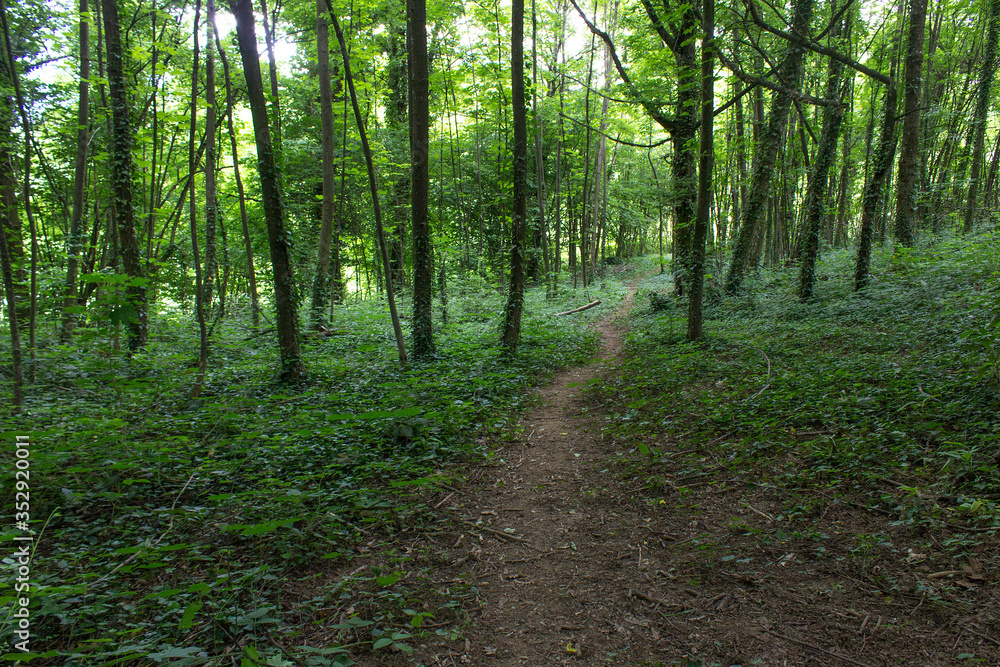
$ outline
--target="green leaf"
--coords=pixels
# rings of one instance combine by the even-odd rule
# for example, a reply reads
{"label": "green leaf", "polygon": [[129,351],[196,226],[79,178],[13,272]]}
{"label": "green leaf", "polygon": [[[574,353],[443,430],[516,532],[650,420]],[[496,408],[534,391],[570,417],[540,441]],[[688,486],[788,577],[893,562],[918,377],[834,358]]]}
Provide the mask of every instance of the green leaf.
{"label": "green leaf", "polygon": [[192,626],[194,618],[198,611],[202,608],[203,604],[200,602],[193,602],[187,606],[178,625],[179,629],[184,630],[189,630]]}
{"label": "green leaf", "polygon": [[387,637],[383,637],[374,642],[373,646],[373,650],[375,650],[389,646],[394,643],[392,639]]}
{"label": "green leaf", "polygon": [[241,533],[242,536],[249,536],[272,532],[281,527],[293,524],[299,520],[299,517],[294,518],[270,521],[248,526],[243,529]]}

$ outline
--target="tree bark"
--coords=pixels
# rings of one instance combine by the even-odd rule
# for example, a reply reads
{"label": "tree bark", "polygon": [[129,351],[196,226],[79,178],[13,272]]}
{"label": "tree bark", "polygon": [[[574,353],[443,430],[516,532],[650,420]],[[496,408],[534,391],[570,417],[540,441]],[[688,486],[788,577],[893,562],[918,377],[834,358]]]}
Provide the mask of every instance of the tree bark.
{"label": "tree bark", "polygon": [[[776,93],[772,97],[771,110],[766,127],[761,134],[755,153],[750,189],[738,226],[739,230],[726,280],[726,292],[733,293],[738,291],[746,271],[754,240],[765,214],[777,152],[783,142],[791,101],[790,97]],[[779,79],[785,82],[788,89],[799,90],[804,68],[804,47],[789,42],[787,51],[778,68]],[[794,0],[792,26],[795,33],[806,34],[812,17],[813,0]]]}
{"label": "tree bark", "polygon": [[[802,206],[805,215],[799,244],[801,262],[799,288],[799,296],[802,301],[811,300],[814,296],[816,263],[818,258],[820,230],[829,196],[829,174],[835,160],[839,136],[844,114],[843,104],[823,108],[823,126],[804,201]],[[825,99],[843,98],[842,81],[843,64],[830,58],[828,70],[828,78]],[[839,23],[831,31],[830,35],[834,40],[840,36]],[[849,40],[850,12],[846,17],[848,29],[846,35]],[[836,1],[831,6],[831,12],[836,13]]]}
{"label": "tree bark", "polygon": [[413,243],[413,352],[415,357],[427,357],[434,352],[432,325],[433,277],[433,250],[431,242],[428,212],[429,184],[429,74],[426,32],[426,0],[407,0],[408,88],[411,174],[410,193]]}
{"label": "tree bark", "polygon": [[79,73],[80,77],[77,116],[77,144],[74,165],[74,179],[72,211],[67,246],[67,273],[64,294],[62,320],[60,332],[60,343],[65,344],[69,343],[77,318],[72,308],[78,305],[77,284],[82,246],[82,228],[86,204],[85,197],[89,135],[89,92],[90,62],[89,29],[90,25],[88,0],[80,0],[79,5],[80,22],[79,29]]}
{"label": "tree bark", "polygon": [[216,96],[214,51],[212,47],[212,32],[215,19],[215,0],[206,0],[207,12],[205,68],[206,89],[205,98],[207,109],[206,113],[204,178],[205,182],[205,252],[203,282],[203,306],[206,313],[211,311],[216,286],[215,284],[218,271],[217,232],[219,223],[217,193],[217,146],[216,141],[218,109]]}
{"label": "tree bark", "polygon": [[855,290],[859,291],[867,287],[870,277],[870,257],[883,185],[890,170],[896,147],[895,124],[896,120],[897,96],[895,85],[891,84],[887,87],[884,114],[874,167],[871,172],[863,194],[863,204],[858,254],[855,271]]}
{"label": "tree bark", "polygon": [[918,174],[918,164],[920,144],[920,97],[925,20],[927,0],[910,0],[908,47],[905,59],[904,88],[904,106],[899,159],[897,170],[897,187],[895,227],[895,236],[900,243],[906,246],[913,245],[916,194],[915,190]]}
{"label": "tree bark", "polygon": [[251,0],[234,0],[232,7],[237,27],[237,38],[243,63],[254,129],[265,219],[267,226],[274,281],[277,335],[282,368],[280,376],[283,382],[295,382],[305,378],[306,370],[300,352],[297,309],[295,301],[292,262],[285,224],[285,210],[279,183],[277,166],[272,148],[266,101],[263,88]]}
{"label": "tree bark", "polygon": [[317,246],[316,272],[313,284],[311,310],[312,327],[318,331],[324,323],[326,307],[330,297],[330,265],[333,234],[336,179],[334,145],[333,97],[330,76],[329,29],[325,0],[316,0],[317,58],[320,98],[322,170],[321,226]]}
{"label": "tree bark", "polygon": [[990,105],[990,93],[997,65],[998,41],[1000,34],[1000,0],[990,0],[989,8],[986,47],[980,71],[974,112],[970,128],[972,139],[972,160],[968,194],[965,208],[963,230],[966,234],[971,232],[976,219],[976,208],[979,202],[980,183],[982,176],[985,148],[985,133],[987,117]]}
{"label": "tree bark", "polygon": [[107,66],[112,112],[112,134],[111,138],[112,166],[113,213],[118,232],[123,269],[131,279],[126,289],[126,295],[134,312],[129,315],[128,349],[133,352],[145,347],[147,335],[148,316],[145,281],[137,237],[135,231],[135,214],[132,189],[133,169],[132,147],[133,135],[125,77],[117,0],[102,0],[105,39],[108,59]]}
{"label": "tree bark", "polygon": [[[198,231],[198,210],[195,183],[195,178],[198,168],[196,132],[198,106],[195,102],[198,98],[200,45],[199,34],[199,27],[201,11],[201,0],[196,0],[194,22],[191,85],[191,114],[189,128],[188,154],[189,180],[188,186],[189,206],[189,228],[192,251],[192,257],[195,273],[195,292],[196,314],[199,330],[199,357],[197,374],[190,398],[195,400],[200,394],[203,385],[207,365],[208,347],[208,338],[206,322],[205,279],[200,254]],[[211,115],[214,111],[210,110],[207,115]]]}
{"label": "tree bark", "polygon": [[511,46],[513,126],[513,195],[512,218],[512,247],[511,251],[509,289],[500,346],[512,354],[515,350],[519,341],[524,298],[526,222],[527,210],[527,125],[525,101],[523,41],[524,0],[512,0],[512,19]]}
{"label": "tree bark", "polygon": [[714,158],[714,138],[713,134],[715,57],[714,50],[715,0],[704,0],[702,16],[703,28],[701,74],[701,108],[697,210],[693,228],[690,261],[690,285],[687,326],[687,340],[696,341],[703,337],[703,302],[706,241],[710,220]]}
{"label": "tree bark", "polygon": [[39,253],[37,232],[31,199],[32,129],[27,113],[27,109],[21,88],[7,18],[7,12],[4,1],[0,0],[0,21],[2,25],[6,50],[7,74],[14,91],[24,139],[22,195],[23,204],[29,228],[30,246],[30,285],[28,317],[29,351],[31,362],[29,369],[29,379],[33,379],[34,375],[36,347],[36,324],[38,283],[37,266]]}
{"label": "tree bark", "polygon": [[[7,304],[7,317],[10,329],[13,379],[13,411],[15,415],[20,414],[23,403],[23,367],[18,322],[17,290],[15,286],[13,265],[7,234],[5,220],[7,216],[4,210],[4,215],[0,216],[0,267]],[[5,172],[10,169],[10,161],[0,161],[0,172]],[[6,210],[10,205],[5,196],[0,203]]]}
{"label": "tree bark", "polygon": [[344,67],[344,77],[348,85],[353,110],[365,157],[374,212],[377,238],[380,248],[387,298],[399,356],[400,364],[405,367],[408,362],[403,336],[395,303],[392,281],[389,253],[383,226],[376,174],[372,155],[351,72],[347,43],[331,5],[330,0],[325,0],[340,46]]}
{"label": "tree bark", "polygon": [[223,65],[227,102],[227,127],[230,138],[230,148],[233,162],[234,178],[237,186],[237,190],[244,242],[244,248],[247,260],[248,279],[251,299],[251,310],[252,324],[255,329],[259,327],[260,308],[258,295],[254,262],[254,256],[247,212],[245,191],[240,169],[237,141],[237,134],[234,127],[233,112],[234,103],[229,63],[216,26],[213,22],[212,26],[215,38],[216,47]]}
{"label": "tree bark", "polygon": [[672,263],[675,293],[679,296],[683,296],[690,280],[692,267],[691,263],[692,235],[698,198],[697,143],[699,122],[700,94],[696,79],[698,75],[695,36],[697,22],[692,5],[681,15],[679,32],[674,53],[676,63],[678,88],[674,130],[671,135],[673,145],[672,178],[674,201],[674,217]]}

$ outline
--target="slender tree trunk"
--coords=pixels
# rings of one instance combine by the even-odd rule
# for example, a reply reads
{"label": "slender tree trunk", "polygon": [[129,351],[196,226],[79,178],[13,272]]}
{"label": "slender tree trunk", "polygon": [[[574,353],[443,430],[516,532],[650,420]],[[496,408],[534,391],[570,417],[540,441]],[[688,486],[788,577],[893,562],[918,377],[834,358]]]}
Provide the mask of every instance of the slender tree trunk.
{"label": "slender tree trunk", "polygon": [[322,171],[321,225],[317,247],[317,261],[312,293],[311,314],[312,327],[317,330],[323,325],[326,306],[330,298],[329,280],[331,247],[333,238],[336,177],[335,167],[333,101],[330,75],[329,30],[325,0],[316,0],[317,58],[320,96]]}
{"label": "slender tree trunk", "polygon": [[431,242],[428,212],[429,186],[429,74],[426,32],[426,0],[407,0],[408,86],[411,181],[410,193],[413,242],[413,353],[415,357],[427,357],[434,352],[432,325],[433,279],[433,250]]}
{"label": "slender tree trunk", "polygon": [[217,28],[213,22],[212,26],[215,37],[215,43],[223,65],[227,102],[227,127],[230,138],[230,149],[232,157],[235,181],[237,186],[240,214],[243,232],[244,246],[247,262],[248,280],[251,299],[251,312],[253,328],[257,329],[259,325],[260,306],[257,288],[252,241],[250,233],[244,186],[240,170],[237,140],[237,134],[234,127],[233,110],[234,103],[228,58],[222,46],[221,41]]}
{"label": "slender tree trunk", "polygon": [[560,69],[558,86],[559,102],[559,112],[557,122],[556,162],[555,173],[555,228],[553,294],[558,292],[561,270],[562,249],[561,245],[562,229],[562,188],[564,121],[563,123],[565,75],[565,35],[567,8],[565,2],[560,5],[561,19],[561,29],[559,47],[561,53],[562,65]]}
{"label": "slender tree trunk", "polygon": [[[198,369],[194,386],[191,395],[192,400],[198,398],[202,388],[206,371],[208,351],[208,336],[206,322],[205,279],[200,256],[198,228],[198,210],[195,183],[198,166],[196,142],[198,105],[193,102],[198,99],[200,54],[199,28],[201,9],[201,0],[196,0],[193,35],[192,75],[191,84],[191,115],[189,129],[189,145],[188,165],[189,180],[188,189],[189,203],[190,237],[192,249],[192,257],[195,273],[195,292],[196,314],[200,339]],[[211,106],[207,113],[208,117],[215,113]]]}
{"label": "slender tree trunk", "polygon": [[387,298],[399,356],[400,364],[404,366],[408,363],[405,346],[394,297],[389,253],[383,226],[376,174],[371,149],[369,145],[365,128],[350,67],[350,61],[346,41],[335,13],[332,8],[330,0],[326,0],[327,6],[339,43],[344,66],[344,78],[347,82],[354,114],[360,137],[368,171],[370,189],[375,217],[376,233],[380,248]]}
{"label": "slender tree trunk", "polygon": [[206,313],[211,311],[214,296],[216,276],[218,272],[217,247],[218,210],[216,173],[217,167],[217,126],[218,108],[216,96],[214,51],[212,47],[212,32],[215,19],[215,0],[206,0],[207,14],[205,61],[206,90],[205,99],[207,107],[205,137],[205,253],[203,283],[203,307]]}
{"label": "slender tree trunk", "polygon": [[133,138],[125,76],[118,12],[117,0],[102,0],[105,37],[108,61],[107,68],[112,110],[112,166],[113,214],[119,237],[121,258],[125,272],[131,279],[125,293],[134,312],[130,314],[128,345],[130,352],[145,348],[148,320],[146,293],[141,256],[135,231],[135,214],[132,188],[133,170],[132,145]]}
{"label": "slender tree trunk", "polygon": [[[815,159],[813,160],[810,178],[802,207],[804,211],[804,221],[799,242],[801,262],[799,288],[799,297],[803,302],[814,298],[816,263],[818,259],[820,230],[829,196],[829,173],[835,161],[838,140],[844,114],[842,82],[843,63],[831,57],[828,68],[828,80],[825,95],[826,100],[840,99],[841,104],[825,107],[823,111],[823,125]],[[830,31],[831,40],[840,37],[840,20]],[[845,37],[850,38],[850,14],[849,9],[843,22],[848,26]],[[831,3],[831,12],[836,14],[836,1]]]}
{"label": "slender tree trunk", "polygon": [[[791,98],[783,94],[775,93],[772,98],[771,111],[766,127],[761,134],[755,150],[753,172],[748,196],[738,226],[739,230],[726,280],[726,292],[733,293],[738,291],[746,271],[754,240],[765,214],[776,157],[784,139]],[[804,68],[804,50],[796,45],[790,44],[778,68],[779,77],[790,90],[799,90]],[[792,31],[797,34],[807,34],[813,11],[813,0],[795,0],[793,6]]]}
{"label": "slender tree trunk", "polygon": [[[886,89],[885,109],[875,161],[863,194],[863,204],[858,255],[855,270],[855,290],[859,291],[867,287],[870,277],[870,258],[882,191],[885,180],[891,169],[891,165],[896,147],[895,127],[897,103],[897,92],[894,84],[890,84]],[[893,78],[896,72],[893,64]]]}
{"label": "slender tree trunk", "polygon": [[301,357],[299,342],[298,317],[295,300],[292,262],[285,225],[285,212],[278,176],[278,169],[271,143],[271,135],[258,54],[251,0],[234,0],[232,7],[237,27],[237,37],[243,63],[253,122],[258,158],[258,167],[273,270],[278,341],[282,367],[281,381],[294,382],[305,378],[306,370]]}
{"label": "slender tree trunk", "polygon": [[995,204],[995,192],[994,192],[998,169],[1000,169],[1000,133],[998,131],[990,163],[991,165],[985,184],[984,197],[984,201],[987,206]]}
{"label": "slender tree trunk", "polygon": [[82,229],[86,203],[85,199],[89,134],[89,99],[90,53],[89,40],[90,14],[88,0],[80,0],[79,5],[80,22],[79,29],[79,74],[80,78],[77,117],[77,145],[74,166],[73,206],[67,245],[67,274],[64,295],[60,342],[66,345],[70,340],[77,317],[72,309],[78,305],[78,296],[77,284],[82,246]]}
{"label": "slender tree trunk", "polygon": [[36,323],[38,286],[37,267],[39,250],[37,232],[31,198],[31,159],[32,133],[26,105],[22,92],[7,20],[7,12],[4,1],[0,0],[0,22],[3,30],[6,52],[8,82],[12,84],[20,118],[24,143],[22,194],[23,204],[29,228],[30,244],[30,286],[28,315],[29,351],[31,362],[29,369],[29,378],[33,380],[34,376],[36,345]]}
{"label": "slender tree trunk", "polygon": [[918,176],[918,166],[920,143],[920,115],[922,64],[927,0],[910,0],[909,33],[904,76],[904,106],[899,159],[897,170],[897,186],[895,236],[900,243],[906,246],[913,245],[916,195],[915,188]]}
{"label": "slender tree trunk", "polygon": [[[7,319],[9,324],[12,359],[13,381],[13,414],[20,414],[23,404],[23,366],[18,325],[18,308],[12,260],[5,222],[8,213],[5,209],[4,215],[0,215],[0,267],[7,304]],[[0,171],[6,172],[11,169],[9,160],[0,162]],[[6,210],[10,205],[5,196],[1,203]]]}
{"label": "slender tree trunk", "polygon": [[982,175],[985,149],[985,129],[991,98],[990,93],[997,65],[998,39],[1000,35],[1000,0],[990,0],[989,7],[986,47],[980,71],[974,112],[970,128],[972,139],[972,161],[968,195],[965,209],[963,229],[965,233],[971,233],[975,221]]}
{"label": "slender tree trunk", "polygon": [[672,262],[675,294],[683,296],[690,280],[692,239],[698,195],[697,151],[700,99],[699,87],[697,83],[698,74],[697,51],[695,40],[697,23],[693,7],[689,6],[680,19],[678,47],[673,51],[677,69],[677,82],[678,86],[675,130],[671,134],[673,148],[672,171],[674,202],[674,224]]}
{"label": "slender tree trunk", "polygon": [[276,8],[274,15],[269,15],[267,0],[261,0],[261,14],[268,60],[271,110],[272,136],[272,145],[277,167],[279,186],[283,177],[283,132],[279,94],[279,86],[274,45],[276,39],[275,35],[277,12]]}
{"label": "slender tree trunk", "polygon": [[703,337],[703,299],[706,238],[710,221],[713,170],[714,166],[714,138],[713,134],[715,57],[714,50],[714,22],[715,0],[703,0],[703,34],[702,41],[700,147],[697,208],[692,237],[690,284],[687,327],[687,339],[695,342]]}
{"label": "slender tree trunk", "polygon": [[537,16],[536,1],[532,0],[532,82],[533,86],[532,101],[535,112],[536,133],[534,139],[534,148],[536,183],[536,201],[538,209],[536,240],[536,248],[539,244],[542,250],[543,268],[545,276],[546,295],[550,296],[552,292],[550,284],[551,275],[550,268],[549,249],[546,228],[545,205],[546,190],[543,154],[543,105],[539,104],[537,65]]}
{"label": "slender tree trunk", "polygon": [[501,341],[501,346],[511,353],[515,351],[519,340],[524,299],[527,201],[527,125],[525,101],[523,41],[524,0],[512,0],[511,62],[512,70],[513,140],[513,181],[512,242],[509,289]]}

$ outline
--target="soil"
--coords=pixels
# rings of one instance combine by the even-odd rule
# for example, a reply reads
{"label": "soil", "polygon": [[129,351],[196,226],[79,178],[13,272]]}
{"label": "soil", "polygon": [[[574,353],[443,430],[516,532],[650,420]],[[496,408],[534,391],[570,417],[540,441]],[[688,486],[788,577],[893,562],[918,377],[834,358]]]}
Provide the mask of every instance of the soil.
{"label": "soil", "polygon": [[[455,641],[432,635],[418,646],[412,659],[423,665],[539,666],[544,665],[933,665],[1000,664],[1000,614],[993,575],[983,568],[982,544],[972,541],[964,561],[918,546],[954,538],[946,531],[922,536],[844,498],[805,493],[802,510],[813,517],[805,533],[780,516],[795,490],[754,483],[754,471],[737,475],[682,441],[658,444],[676,454],[656,471],[666,480],[658,493],[643,479],[622,477],[630,469],[621,453],[630,445],[613,441],[603,428],[606,408],[587,387],[604,374],[615,372],[622,346],[620,316],[633,304],[634,285],[618,314],[599,323],[604,350],[591,364],[565,370],[537,390],[537,403],[499,445],[494,459],[473,469],[463,487],[442,491],[428,503],[451,518],[449,531],[407,536],[406,552],[433,561],[429,576],[442,587],[459,581],[473,586],[477,596],[466,603],[469,622]],[[362,665],[398,664],[391,659],[359,658]]]}

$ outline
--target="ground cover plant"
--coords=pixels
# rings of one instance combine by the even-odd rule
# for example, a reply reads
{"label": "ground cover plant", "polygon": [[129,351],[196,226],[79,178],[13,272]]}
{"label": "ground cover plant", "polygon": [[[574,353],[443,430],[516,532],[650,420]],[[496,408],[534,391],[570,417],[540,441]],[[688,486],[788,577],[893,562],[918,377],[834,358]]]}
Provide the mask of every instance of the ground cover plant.
{"label": "ground cover plant", "polygon": [[[412,491],[448,485],[454,463],[484,456],[483,436],[499,431],[524,401],[526,389],[555,368],[583,361],[594,352],[595,333],[584,324],[607,313],[608,304],[569,317],[552,317],[593,297],[614,304],[624,288],[610,275],[586,293],[568,288],[547,299],[544,288],[529,290],[521,344],[516,355],[505,354],[496,346],[503,295],[482,285],[454,283],[448,304],[448,324],[437,321],[438,354],[401,369],[393,351],[391,330],[383,301],[358,302],[339,310],[325,335],[312,338],[306,352],[311,380],[293,387],[274,383],[275,350],[235,318],[221,323],[213,341],[210,369],[200,398],[189,400],[196,364],[197,341],[187,327],[188,313],[160,313],[147,350],[131,359],[114,347],[115,327],[101,326],[83,330],[75,347],[51,347],[40,354],[36,379],[22,415],[4,424],[4,438],[28,431],[39,445],[31,464],[33,515],[47,518],[38,522],[32,614],[36,637],[57,638],[33,664],[221,664],[218,660],[247,659],[249,664],[281,664],[283,650],[298,664],[349,664],[347,652],[408,648],[405,639],[420,632],[422,621],[435,616],[443,633],[463,624],[458,603],[421,589],[419,572],[406,572],[402,557],[383,573],[352,578],[351,589],[370,588],[372,607],[348,613],[336,640],[310,650],[301,629],[326,617],[322,608],[340,604],[345,584],[314,590],[304,605],[283,603],[298,574],[343,567],[358,555],[381,551],[390,534],[435,519]],[[412,611],[408,602],[413,596],[439,600],[443,610]],[[4,582],[3,601],[14,598],[12,582]]]}
{"label": "ground cover plant", "polygon": [[[629,316],[630,334],[621,371],[597,387],[607,411],[605,431],[616,444],[618,473],[649,500],[651,518],[660,506],[697,527],[676,548],[667,543],[675,573],[716,594],[710,616],[750,590],[764,592],[763,599],[784,598],[788,623],[821,626],[839,614],[853,623],[851,631],[827,630],[826,638],[851,649],[872,630],[854,610],[872,609],[871,618],[904,609],[896,643],[904,644],[907,631],[923,636],[944,628],[954,636],[954,649],[946,653],[931,645],[907,659],[934,664],[991,661],[997,647],[995,632],[1000,615],[993,576],[998,569],[1000,398],[996,361],[998,252],[995,233],[969,239],[946,238],[910,249],[887,248],[877,256],[871,286],[854,293],[847,251],[832,251],[820,265],[818,298],[804,305],[794,294],[795,275],[790,268],[761,271],[741,297],[714,300],[706,309],[706,339],[693,345],[684,340],[684,306],[669,295],[671,283],[657,274],[639,285],[646,298]],[[725,654],[707,643],[691,653],[693,664],[713,664]],[[801,652],[783,624],[771,627]],[[681,523],[659,520],[658,530],[673,531]],[[934,615],[921,622],[923,604]]]}

